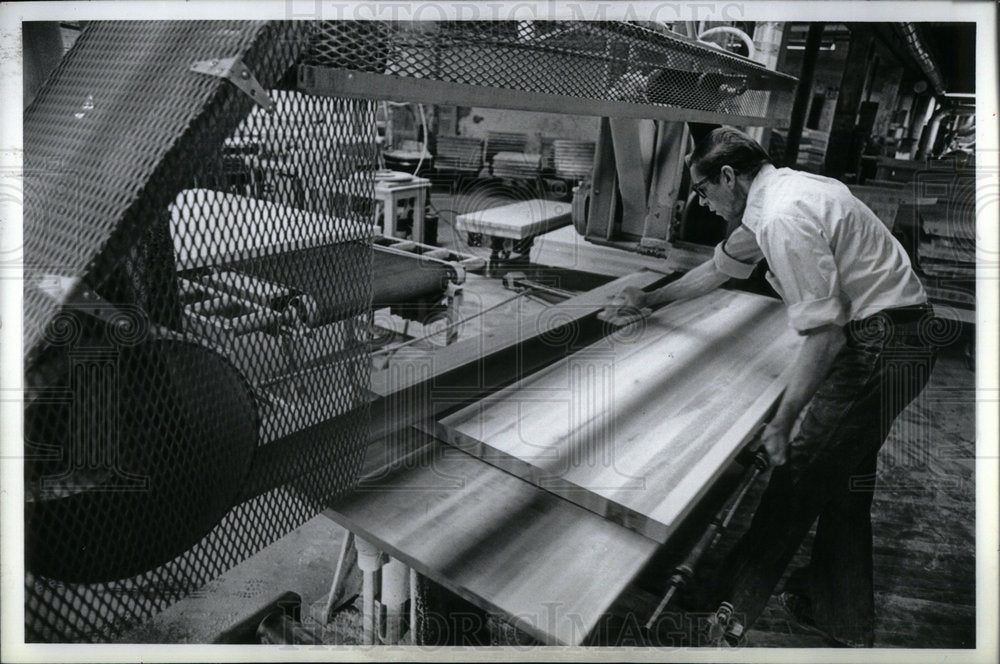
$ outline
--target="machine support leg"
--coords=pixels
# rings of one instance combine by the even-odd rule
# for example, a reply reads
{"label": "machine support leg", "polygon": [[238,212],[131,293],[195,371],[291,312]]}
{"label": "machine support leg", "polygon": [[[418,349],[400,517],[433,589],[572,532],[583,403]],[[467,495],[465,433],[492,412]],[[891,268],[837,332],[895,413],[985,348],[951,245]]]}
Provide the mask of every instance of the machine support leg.
{"label": "machine support leg", "polygon": [[410,601],[409,613],[410,617],[409,627],[410,639],[410,645],[420,645],[419,641],[418,608],[419,596],[418,575],[415,569],[409,568],[409,575]]}
{"label": "machine support leg", "polygon": [[363,574],[363,585],[362,594],[363,602],[362,613],[363,645],[375,645],[376,624],[375,601],[377,576],[382,564],[382,554],[375,545],[358,537],[355,541],[358,552],[358,565]]}
{"label": "machine support leg", "polygon": [[385,611],[385,617],[380,630],[380,641],[386,645],[395,645],[401,642],[404,631],[404,621],[406,601],[409,597],[409,568],[399,560],[391,558],[383,568],[382,573],[381,596],[381,604]]}

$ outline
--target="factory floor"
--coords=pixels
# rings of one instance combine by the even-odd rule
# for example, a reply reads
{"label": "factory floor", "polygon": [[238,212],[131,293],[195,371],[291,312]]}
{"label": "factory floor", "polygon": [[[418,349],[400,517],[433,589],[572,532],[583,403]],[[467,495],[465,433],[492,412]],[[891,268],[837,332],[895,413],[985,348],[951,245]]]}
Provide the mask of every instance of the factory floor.
{"label": "factory floor", "polygon": [[[968,332],[944,349],[925,392],[898,419],[881,454],[873,509],[876,609],[875,642],[876,648],[974,648],[976,639],[975,373],[969,367],[964,353]],[[344,530],[321,514],[213,582],[202,591],[170,607],[128,639],[133,642],[188,643],[212,642],[220,630],[253,614],[256,609],[287,590],[302,597],[303,623],[330,644],[355,645],[361,642],[361,619],[356,603],[348,605],[328,625],[320,625],[309,615],[312,605],[321,605],[332,579]],[[671,570],[655,559],[621,596],[594,637],[594,645],[637,645],[642,643],[638,628],[657,605]],[[488,311],[462,330],[462,334],[477,334],[485,326],[547,305],[528,297],[513,298],[497,278],[469,274],[463,314]],[[750,646],[800,648],[827,647],[823,639],[792,624],[773,600],[748,636]],[[441,214],[437,244],[455,250],[487,256],[490,247],[475,247],[451,231],[453,214],[507,202],[503,195],[486,193],[470,197],[435,194],[431,199]],[[710,576],[718,570],[720,556],[748,525],[761,485],[736,515],[732,527],[705,560],[700,575]],[[809,534],[791,567],[808,561]],[[523,634],[493,636],[492,642],[523,642]],[[686,645],[683,635],[679,641],[658,646]],[[456,598],[454,607],[466,608]]]}

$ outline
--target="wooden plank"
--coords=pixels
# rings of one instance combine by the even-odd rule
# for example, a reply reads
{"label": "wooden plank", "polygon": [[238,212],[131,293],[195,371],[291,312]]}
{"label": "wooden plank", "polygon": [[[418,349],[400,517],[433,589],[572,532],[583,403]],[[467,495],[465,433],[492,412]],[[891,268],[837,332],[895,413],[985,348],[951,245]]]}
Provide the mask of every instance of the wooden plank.
{"label": "wooden plank", "polygon": [[420,78],[388,75],[307,65],[300,65],[298,91],[313,95],[339,97],[353,97],[425,103],[440,105],[498,108],[606,117],[642,118],[737,125],[774,126],[780,119],[776,117],[760,117],[689,109],[673,106],[625,102],[502,88],[496,88]]}
{"label": "wooden plank", "polygon": [[788,325],[783,306],[777,300],[744,293],[720,290],[693,301],[676,303],[657,312],[642,327],[603,339],[555,364],[445,418],[432,427],[435,434],[454,445],[552,492],[663,543],[736,453],[750,440],[779,398],[787,379],[783,374],[793,358],[800,339]]}
{"label": "wooden plank", "polygon": [[556,361],[599,336],[602,324],[596,320],[596,314],[626,285],[644,288],[662,280],[663,274],[643,271],[626,276],[547,308],[536,316],[516,317],[508,322],[429,353],[409,348],[401,349],[384,369],[372,373],[370,382],[371,442],[386,439],[423,420],[464,406]]}
{"label": "wooden plank", "polygon": [[545,643],[556,645],[580,645],[608,608],[659,547],[654,542],[430,438],[424,436],[405,457],[386,452],[376,443],[369,456],[396,458],[394,464],[363,479],[356,492],[334,503],[326,514],[345,527],[455,593],[485,609],[505,615],[515,625]]}
{"label": "wooden plank", "polygon": [[570,204],[563,202],[538,199],[532,199],[463,214],[455,216],[455,230],[480,233],[506,238],[524,239],[570,224]]}

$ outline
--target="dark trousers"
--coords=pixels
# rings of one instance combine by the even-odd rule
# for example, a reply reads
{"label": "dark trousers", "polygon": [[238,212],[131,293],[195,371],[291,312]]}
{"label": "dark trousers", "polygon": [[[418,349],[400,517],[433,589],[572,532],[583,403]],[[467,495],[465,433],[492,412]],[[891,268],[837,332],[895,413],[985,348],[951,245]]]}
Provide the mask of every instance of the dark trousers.
{"label": "dark trousers", "polygon": [[723,600],[728,598],[744,625],[750,627],[763,610],[778,581],[818,515],[819,519],[808,570],[796,575],[811,603],[815,622],[828,633],[850,645],[872,646],[874,614],[872,541],[870,510],[875,482],[877,455],[896,416],[925,387],[937,355],[920,330],[927,330],[932,319],[928,309],[926,318],[896,322],[882,313],[846,327],[847,345],[842,349],[823,383],[805,410],[798,431],[792,439],[786,464],[774,470],[749,528],[724,561]]}

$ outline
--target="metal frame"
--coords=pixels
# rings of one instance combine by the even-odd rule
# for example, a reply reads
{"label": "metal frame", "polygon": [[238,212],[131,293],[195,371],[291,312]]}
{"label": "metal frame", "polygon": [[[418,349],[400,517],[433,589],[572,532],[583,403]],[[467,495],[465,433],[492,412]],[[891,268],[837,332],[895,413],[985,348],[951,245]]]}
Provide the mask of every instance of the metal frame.
{"label": "metal frame", "polygon": [[298,70],[298,90],[314,95],[359,97],[462,106],[475,106],[555,113],[747,125],[772,125],[771,109],[788,104],[797,80],[754,61],[675,34],[656,31],[629,22],[543,21],[513,22],[473,21],[442,25],[430,21],[410,27],[389,23],[358,25],[344,21],[322,22],[311,40],[311,50]]}
{"label": "metal frame", "polygon": [[743,125],[774,126],[777,119],[747,116],[667,106],[595,99],[432,80],[371,73],[302,64],[299,68],[298,90],[307,94],[335,97],[352,97],[458,106],[473,106],[565,114]]}

